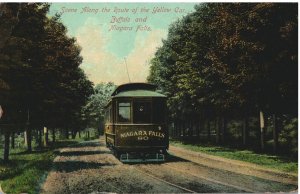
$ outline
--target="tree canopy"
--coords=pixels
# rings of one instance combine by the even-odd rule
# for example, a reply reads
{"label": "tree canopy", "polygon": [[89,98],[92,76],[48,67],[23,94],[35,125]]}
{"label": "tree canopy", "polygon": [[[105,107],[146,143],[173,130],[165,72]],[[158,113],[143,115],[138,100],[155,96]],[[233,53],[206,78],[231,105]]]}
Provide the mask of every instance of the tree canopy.
{"label": "tree canopy", "polygon": [[298,58],[297,53],[297,4],[255,3],[224,3],[214,4],[207,3],[196,6],[194,12],[172,24],[169,30],[168,38],[163,41],[163,46],[159,48],[151,62],[151,67],[148,81],[157,84],[169,98],[170,108],[181,113],[203,110],[208,106],[210,110],[243,112],[245,110],[253,112],[262,109],[272,112],[289,113],[297,113],[297,65]]}
{"label": "tree canopy", "polygon": [[[194,7],[195,11],[173,23],[170,27],[168,35],[163,44],[156,52],[154,57],[151,61],[150,72],[148,81],[157,85],[168,97],[168,106],[173,121],[180,120],[185,122],[184,124],[198,120],[208,120],[206,128],[210,128],[210,120],[222,117],[240,118],[258,115],[260,111],[266,115],[284,115],[297,116],[298,90],[298,5],[294,3],[202,3]],[[224,126],[221,133],[217,128],[216,133],[225,135]],[[278,138],[274,131],[274,142]],[[223,119],[223,127],[226,121]],[[208,130],[208,137],[211,132]],[[265,132],[261,132],[262,137]]]}
{"label": "tree canopy", "polygon": [[[1,36],[0,47],[0,103],[4,110],[3,118],[0,120],[1,124],[6,124],[10,125],[9,130],[23,130],[27,127],[28,136],[31,136],[29,128],[35,129],[39,131],[45,126],[50,128],[71,129],[84,127],[84,123],[81,114],[82,107],[85,105],[88,98],[93,92],[93,83],[89,81],[82,69],[80,67],[82,60],[80,53],[81,49],[74,38],[68,36],[66,27],[61,23],[59,15],[51,17],[47,15],[50,4],[46,3],[6,3],[0,5],[1,12],[0,23],[0,32]],[[14,124],[21,124],[22,126],[14,126]],[[1,130],[6,130],[2,125]]]}

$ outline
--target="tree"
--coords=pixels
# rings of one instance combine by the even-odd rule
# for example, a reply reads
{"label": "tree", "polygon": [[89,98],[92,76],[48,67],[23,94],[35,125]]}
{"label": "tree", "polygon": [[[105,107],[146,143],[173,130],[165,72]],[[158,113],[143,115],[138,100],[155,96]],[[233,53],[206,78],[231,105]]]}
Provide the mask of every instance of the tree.
{"label": "tree", "polygon": [[110,82],[106,83],[101,83],[96,85],[94,89],[94,94],[91,95],[88,100],[87,104],[84,106],[83,111],[84,118],[88,124],[89,127],[100,129],[104,123],[104,113],[105,107],[108,103],[112,93],[115,90],[116,86],[114,83]]}
{"label": "tree", "polygon": [[[222,122],[219,126],[223,135],[222,139],[225,139],[227,121],[234,117],[244,120],[243,139],[246,144],[249,132],[247,121],[249,116],[257,116],[261,110],[267,119],[269,115],[295,114],[297,101],[297,45],[297,4],[255,3],[226,3],[210,4],[206,3],[197,5],[194,12],[177,21],[170,27],[167,39],[163,41],[162,47],[157,50],[151,64],[148,81],[157,84],[168,97],[168,107],[173,119],[189,123],[195,117],[204,120],[210,120],[218,116]],[[274,124],[274,145],[276,148],[278,135],[276,124]],[[262,131],[261,136],[265,133]]]}
{"label": "tree", "polygon": [[[7,114],[6,109],[11,103],[11,94],[10,96],[11,88],[11,82],[10,84],[11,79],[9,76],[10,72],[5,63],[11,56],[5,53],[6,46],[8,42],[10,42],[12,32],[14,28],[18,23],[19,19],[18,17],[19,13],[19,4],[0,4],[0,12],[2,13],[0,19],[0,34],[1,36],[0,45],[0,99],[2,110],[3,108],[5,112],[2,119],[0,117],[0,130],[4,131],[4,147],[3,158],[6,163],[9,159],[9,149],[10,135],[11,129],[8,125],[8,122],[12,119],[10,118],[13,115]],[[10,109],[12,110],[14,109],[11,105]],[[18,60],[17,56],[15,60],[16,61]]]}
{"label": "tree", "polygon": [[[37,3],[29,4],[22,3],[18,4],[1,4],[1,9],[4,9],[4,17],[0,19],[4,19],[0,31],[4,38],[0,43],[0,87],[5,91],[0,93],[0,99],[4,107],[9,107],[13,115],[8,123],[22,123],[22,127],[12,127],[14,128],[23,129],[26,122],[26,134],[28,146],[28,151],[32,151],[31,141],[32,129],[36,129],[42,135],[42,130],[45,126],[66,128],[74,126],[81,122],[81,117],[80,113],[81,109],[88,97],[92,92],[92,84],[87,78],[83,71],[79,67],[82,61],[80,54],[80,47],[76,44],[76,39],[68,37],[66,27],[59,21],[60,15],[50,18],[46,15],[49,9],[49,4],[45,3]],[[42,147],[42,138],[39,138],[38,144]],[[20,112],[23,116],[18,116]]]}

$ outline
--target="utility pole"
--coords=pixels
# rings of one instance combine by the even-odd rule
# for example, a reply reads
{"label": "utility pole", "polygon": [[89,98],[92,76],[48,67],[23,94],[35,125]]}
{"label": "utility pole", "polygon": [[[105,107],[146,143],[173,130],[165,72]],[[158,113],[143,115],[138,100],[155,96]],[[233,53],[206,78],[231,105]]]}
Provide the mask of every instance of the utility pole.
{"label": "utility pole", "polygon": [[129,81],[129,84],[131,82],[130,78],[127,64],[125,56],[124,59],[126,67],[128,77]]}

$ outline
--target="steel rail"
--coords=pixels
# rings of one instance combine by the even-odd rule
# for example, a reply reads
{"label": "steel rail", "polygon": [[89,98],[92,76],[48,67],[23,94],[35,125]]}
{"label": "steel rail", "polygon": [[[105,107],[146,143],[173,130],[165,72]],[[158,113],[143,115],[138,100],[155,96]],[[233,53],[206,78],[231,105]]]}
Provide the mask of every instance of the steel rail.
{"label": "steel rail", "polygon": [[199,193],[194,191],[193,191],[189,189],[185,188],[170,182],[162,179],[150,174],[143,171],[135,167],[136,170],[143,174],[148,176],[152,178],[160,181],[172,186],[182,190],[189,193]]}
{"label": "steel rail", "polygon": [[196,174],[189,173],[186,171],[180,170],[171,166],[170,165],[165,163],[164,165],[163,163],[163,165],[168,167],[179,172],[191,175],[198,178],[203,179],[207,181],[212,182],[216,184],[219,184],[225,186],[234,188],[239,190],[244,191],[251,193],[255,193],[259,191],[255,191],[251,189],[238,186],[227,183],[226,183],[219,181],[209,178],[199,175],[194,175]]}

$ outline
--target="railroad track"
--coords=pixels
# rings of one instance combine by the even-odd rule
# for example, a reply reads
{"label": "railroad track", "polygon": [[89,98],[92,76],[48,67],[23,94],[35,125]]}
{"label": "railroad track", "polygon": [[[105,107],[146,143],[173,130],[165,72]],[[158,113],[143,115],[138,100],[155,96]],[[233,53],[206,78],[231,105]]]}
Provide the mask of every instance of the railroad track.
{"label": "railroad track", "polygon": [[142,174],[152,178],[159,181],[174,187],[183,191],[186,193],[198,193],[198,192],[188,189],[178,185],[165,180],[155,176],[151,174],[149,174],[149,173],[137,168],[138,167],[135,167],[133,168]]}
{"label": "railroad track", "polygon": [[[197,175],[186,171],[175,168],[166,163],[162,165],[164,166],[171,169],[171,170],[176,171],[180,173],[189,174],[189,175],[200,179],[205,180],[214,184],[222,185],[223,186],[232,188],[242,192],[253,193],[259,192],[248,188],[247,188],[234,185],[227,183],[226,183],[202,176],[198,174]],[[150,174],[148,173],[152,171],[146,167],[141,167],[147,170],[147,172],[144,171],[136,167],[134,167],[134,169],[147,176],[160,181],[177,188],[183,190],[184,192],[191,193],[200,193],[178,185],[165,180],[158,177],[152,174]]]}
{"label": "railroad track", "polygon": [[175,168],[166,163],[164,164],[163,165],[168,167],[169,168],[178,172],[188,174],[197,178],[206,180],[207,181],[217,184],[223,185],[224,186],[229,187],[246,192],[250,193],[254,193],[259,192],[248,188],[238,186],[227,183],[226,183],[209,178],[208,178],[204,176],[202,176],[198,174],[189,173],[189,172]]}
{"label": "railroad track", "polygon": [[[106,182],[106,184],[107,184],[116,191],[113,192],[117,191],[115,192],[119,193],[123,193],[125,192],[121,190],[117,187],[110,183]],[[110,192],[109,191],[109,193],[110,193]]]}

